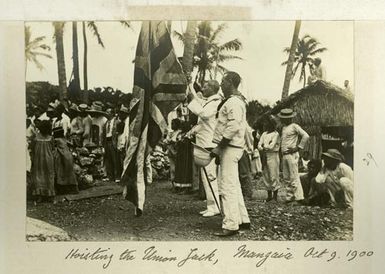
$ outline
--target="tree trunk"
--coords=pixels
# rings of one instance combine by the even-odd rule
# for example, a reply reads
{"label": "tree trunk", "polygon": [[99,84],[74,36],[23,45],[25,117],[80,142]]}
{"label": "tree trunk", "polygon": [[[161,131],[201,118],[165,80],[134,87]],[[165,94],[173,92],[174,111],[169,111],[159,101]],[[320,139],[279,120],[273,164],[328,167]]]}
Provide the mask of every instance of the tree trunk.
{"label": "tree trunk", "polygon": [[292,40],[289,57],[285,75],[284,84],[281,99],[288,97],[289,92],[290,82],[292,77],[293,69],[294,57],[297,46],[299,33],[301,25],[301,21],[299,20],[298,19],[295,23],[295,27]]}
{"label": "tree trunk", "polygon": [[55,33],[56,51],[57,57],[58,77],[60,92],[60,101],[63,102],[67,99],[67,88],[66,73],[65,64],[64,49],[63,38],[64,26],[64,22],[54,22]]}
{"label": "tree trunk", "polygon": [[306,68],[304,68],[304,73],[303,71],[304,78],[304,82],[303,87],[307,86],[306,85]]}
{"label": "tree trunk", "polygon": [[88,50],[87,46],[87,42],[86,29],[85,22],[82,22],[83,39],[84,45],[84,50],[83,69],[83,88],[84,88],[83,92],[84,98],[83,96],[84,103],[88,104],[88,79],[87,72],[88,74],[87,67],[87,50]]}
{"label": "tree trunk", "polygon": [[190,76],[193,70],[193,61],[195,42],[196,33],[197,21],[188,21],[185,36],[184,50],[182,62],[183,69],[186,75],[186,76]]}
{"label": "tree trunk", "polygon": [[73,41],[72,39],[73,45],[73,57],[72,55],[73,60],[73,64],[74,82],[74,88],[76,93],[76,97],[79,98],[80,92],[81,91],[80,84],[79,65],[79,58],[78,41],[77,26],[77,22],[75,21],[73,22],[72,23],[72,35]]}

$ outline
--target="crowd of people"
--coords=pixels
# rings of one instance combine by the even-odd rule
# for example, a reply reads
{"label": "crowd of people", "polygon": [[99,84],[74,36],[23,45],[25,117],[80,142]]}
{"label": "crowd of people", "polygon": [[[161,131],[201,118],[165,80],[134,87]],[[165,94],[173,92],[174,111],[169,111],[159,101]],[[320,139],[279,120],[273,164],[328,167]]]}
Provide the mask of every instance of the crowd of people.
{"label": "crowd of people", "polygon": [[[74,157],[85,161],[80,161],[79,166],[90,166],[99,168],[100,177],[119,183],[122,171],[123,162],[129,141],[129,108],[122,104],[117,107],[111,104],[105,105],[98,100],[89,105],[83,104],[77,105],[68,101],[67,108],[57,100],[50,103],[45,110],[40,106],[27,105],[27,173],[28,189],[35,201],[53,201],[56,194],[76,194],[79,190],[79,178]],[[101,154],[100,161],[92,161],[97,158],[96,154]],[[77,154],[90,156],[83,159]]]}
{"label": "crowd of people", "polygon": [[[300,176],[299,164],[303,161],[304,150],[310,137],[302,127],[292,121],[296,114],[292,109],[282,109],[277,117],[269,116],[264,120],[262,131],[250,128],[246,119],[246,111],[247,101],[238,88],[241,81],[240,75],[235,72],[226,72],[220,85],[216,80],[206,81],[202,87],[195,83],[189,90],[186,102],[178,107],[170,121],[170,129],[161,141],[162,146],[157,147],[168,155],[170,179],[175,192],[186,192],[199,188],[199,180],[203,186],[206,197],[206,208],[199,213],[204,217],[210,217],[222,214],[222,230],[216,236],[231,236],[241,229],[250,229],[250,221],[244,199],[251,196],[256,191],[254,178],[261,178],[266,186],[267,196],[266,202],[277,202],[279,197],[278,192],[281,187],[285,189],[284,202],[291,205],[321,205],[353,207],[353,171],[344,161],[342,154],[337,149],[331,149],[322,154],[322,159],[310,159],[307,163],[307,173]],[[67,107],[57,101],[51,102],[46,110],[35,106],[27,105],[27,175],[32,196],[38,201],[52,201],[55,194],[78,193],[78,179],[74,167],[74,155],[84,148],[100,149],[103,156],[100,165],[104,178],[117,183],[120,181],[125,153],[129,147],[130,124],[129,113],[136,103],[137,99],[132,99],[128,107],[123,104],[117,105],[95,101],[91,105],[68,103]],[[209,153],[211,160],[204,166],[197,166],[194,160],[194,147],[202,148]],[[152,183],[151,162],[146,159],[147,183]]]}
{"label": "crowd of people", "polygon": [[[178,172],[188,177],[191,170],[190,155],[185,153],[191,151],[190,144],[195,141],[196,146],[210,152],[212,159],[207,165],[200,167],[200,175],[206,194],[206,209],[200,212],[205,218],[221,214],[223,218],[222,231],[215,235],[220,236],[230,236],[236,233],[240,229],[250,229],[250,222],[244,200],[255,186],[252,182],[254,177],[262,176],[267,192],[266,202],[278,201],[278,190],[283,187],[285,191],[284,202],[291,205],[308,205],[353,207],[353,171],[344,161],[342,154],[337,149],[331,149],[322,154],[322,159],[307,159],[305,148],[310,136],[297,124],[292,122],[296,114],[292,109],[282,109],[277,117],[269,116],[265,119],[263,129],[261,134],[256,130],[251,129],[246,120],[246,109],[247,101],[238,89],[241,79],[237,73],[228,71],[223,78],[221,84],[214,80],[207,81],[202,88],[196,87],[190,89],[187,108],[198,118],[195,125],[188,124],[185,128],[179,126],[180,117],[171,121],[173,130],[169,136],[169,144],[178,144],[178,136],[183,136],[179,140],[179,150],[170,149],[170,162],[174,162],[178,165],[171,169],[171,178],[177,187],[184,184],[177,177]],[[306,165],[307,161],[309,171],[301,176],[299,166]],[[184,162],[184,167],[177,167],[182,158]],[[218,95],[221,88],[224,98]],[[282,172],[282,184],[280,178]]]}

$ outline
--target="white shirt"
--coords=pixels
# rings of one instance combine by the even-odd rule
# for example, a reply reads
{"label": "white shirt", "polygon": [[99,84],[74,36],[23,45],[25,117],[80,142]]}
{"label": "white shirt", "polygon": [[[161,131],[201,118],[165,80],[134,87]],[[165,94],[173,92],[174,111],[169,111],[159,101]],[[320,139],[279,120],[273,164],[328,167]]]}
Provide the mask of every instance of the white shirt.
{"label": "white shirt", "polygon": [[52,123],[52,128],[61,127],[63,128],[64,132],[64,136],[66,136],[70,129],[71,123],[70,119],[66,114],[62,113],[61,117],[63,118],[59,121],[57,121],[57,117],[53,118]]}
{"label": "white shirt", "polygon": [[126,150],[128,147],[129,141],[130,125],[129,121],[129,117],[127,117],[124,122],[124,128],[123,133],[118,136],[118,142],[117,146],[118,150]]}
{"label": "white shirt", "polygon": [[253,129],[247,124],[246,123],[245,138],[245,150],[247,153],[252,154],[254,150],[254,144]]}
{"label": "white shirt", "polygon": [[231,146],[238,147],[243,149],[245,146],[245,132],[247,123],[246,120],[246,104],[239,96],[235,95],[231,95],[227,100],[221,107],[218,114],[218,121],[214,132],[213,143],[219,143],[223,138],[230,139],[229,145]]}
{"label": "white shirt", "polygon": [[303,149],[307,142],[309,138],[309,135],[298,125],[294,123],[289,124],[291,125],[284,126],[282,130],[281,145],[281,149],[282,153],[285,153],[288,149],[297,148],[298,138],[301,137],[300,143],[298,145],[299,148]]}
{"label": "white shirt", "polygon": [[216,94],[207,98],[207,100],[203,100],[198,98],[193,99],[188,106],[191,111],[198,116],[197,125],[192,129],[191,133],[196,136],[196,145],[206,148],[212,148],[216,146],[213,142],[213,138],[215,127],[217,122],[216,115],[218,106],[221,101],[221,97]]}
{"label": "white shirt", "polygon": [[350,179],[353,183],[353,170],[347,164],[343,163],[339,163],[339,164],[336,169],[332,171],[330,170],[325,170],[325,168],[322,169],[318,174],[314,180],[318,183],[324,183],[329,175],[333,180],[337,181],[341,178],[344,177]]}
{"label": "white shirt", "polygon": [[73,118],[70,124],[70,133],[73,134],[82,134],[84,131],[83,125],[82,118],[78,116],[78,117]]}
{"label": "white shirt", "polygon": [[116,117],[111,118],[113,119],[107,121],[106,124],[106,137],[112,137],[113,133],[113,128],[115,121]]}
{"label": "white shirt", "polygon": [[276,131],[270,132],[269,134],[266,130],[266,132],[263,132],[258,144],[258,149],[260,150],[267,149],[267,152],[278,152],[280,147],[279,136],[278,132]]}
{"label": "white shirt", "polygon": [[45,112],[39,116],[38,119],[41,121],[46,120],[50,120],[50,118],[48,117],[46,112]]}
{"label": "white shirt", "polygon": [[93,117],[91,118],[93,127],[94,126],[98,126],[99,130],[99,135],[97,139],[99,143],[97,145],[101,146],[103,141],[103,133],[105,124],[107,120],[107,118],[103,116],[98,116],[100,117]]}

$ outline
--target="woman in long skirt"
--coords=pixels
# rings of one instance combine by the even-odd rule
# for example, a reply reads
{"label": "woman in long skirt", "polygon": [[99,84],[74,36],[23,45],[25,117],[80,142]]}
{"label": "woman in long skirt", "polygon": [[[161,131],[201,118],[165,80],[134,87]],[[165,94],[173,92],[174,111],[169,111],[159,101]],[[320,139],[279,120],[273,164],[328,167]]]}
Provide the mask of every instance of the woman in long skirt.
{"label": "woman in long skirt", "polygon": [[182,131],[180,138],[176,145],[177,152],[175,164],[175,183],[174,185],[177,190],[183,190],[187,192],[192,190],[193,182],[193,146],[190,140],[186,138],[184,138],[185,134],[188,130],[187,129],[188,124],[184,121],[180,121],[178,129]]}
{"label": "woman in long skirt", "polygon": [[49,201],[53,201],[55,195],[54,178],[55,180],[54,159],[54,145],[53,140],[51,134],[51,123],[48,121],[42,121],[39,125],[39,129],[34,140],[31,144],[32,156],[31,181],[32,179],[32,194],[38,202],[45,200]]}
{"label": "woman in long skirt", "polygon": [[76,177],[74,170],[74,164],[72,155],[67,145],[67,141],[64,137],[64,132],[63,128],[59,127],[54,129],[53,132],[55,144],[55,180],[57,192],[60,194],[74,194],[78,193],[78,185]]}

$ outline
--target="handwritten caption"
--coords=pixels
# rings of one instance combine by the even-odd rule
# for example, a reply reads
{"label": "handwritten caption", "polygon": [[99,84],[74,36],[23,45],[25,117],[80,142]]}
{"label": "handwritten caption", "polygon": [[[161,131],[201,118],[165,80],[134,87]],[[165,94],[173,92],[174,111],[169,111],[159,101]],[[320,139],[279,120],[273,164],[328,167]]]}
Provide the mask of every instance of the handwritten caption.
{"label": "handwritten caption", "polygon": [[369,152],[370,153],[367,153],[365,157],[362,159],[363,161],[366,165],[367,166],[368,166],[373,163],[377,168],[378,166],[378,165],[375,159],[373,154]]}
{"label": "handwritten caption", "polygon": [[[229,262],[229,258],[219,256],[219,252],[217,248],[213,249],[203,250],[196,248],[191,248],[181,253],[176,254],[172,249],[161,250],[154,246],[150,246],[141,251],[136,249],[126,249],[120,253],[115,253],[109,248],[99,248],[92,250],[87,248],[83,249],[75,248],[71,249],[65,256],[65,260],[73,261],[78,260],[82,261],[97,262],[101,263],[103,269],[107,269],[114,261],[126,262],[139,260],[148,262],[173,264],[179,268],[184,267],[195,262],[216,265],[221,259],[225,262]],[[306,260],[313,260],[322,261],[328,263],[334,261],[338,261],[349,262],[371,257],[374,255],[374,251],[368,250],[348,250],[344,252],[328,249],[319,249],[315,247],[310,247],[304,252],[299,252],[296,254],[289,247],[282,251],[275,251],[271,250],[265,252],[257,251],[250,249],[249,249],[246,244],[238,246],[233,252],[226,252],[226,256],[230,256],[233,260],[252,260],[257,268],[268,263],[270,261],[288,261],[298,258],[302,258]]]}

